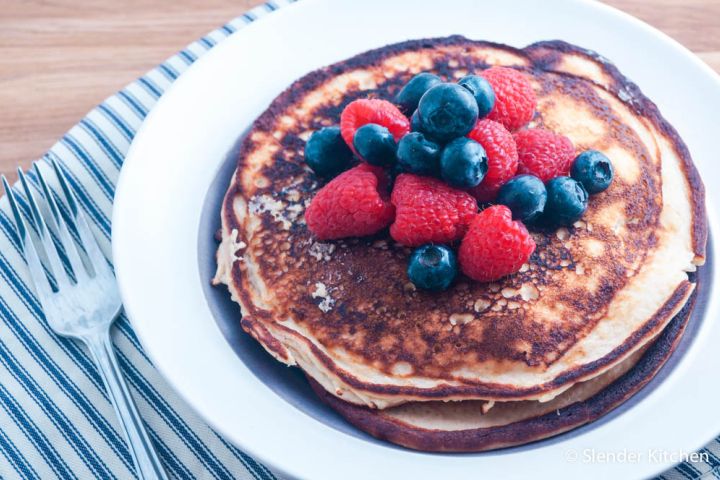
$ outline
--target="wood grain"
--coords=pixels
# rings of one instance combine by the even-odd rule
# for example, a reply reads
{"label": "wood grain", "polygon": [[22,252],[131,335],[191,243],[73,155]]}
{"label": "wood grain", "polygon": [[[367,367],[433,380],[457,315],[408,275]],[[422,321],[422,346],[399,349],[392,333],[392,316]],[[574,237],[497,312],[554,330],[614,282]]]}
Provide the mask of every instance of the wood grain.
{"label": "wood grain", "polygon": [[[0,172],[13,177],[16,166],[27,167],[31,161],[39,157],[92,107],[192,41],[262,1],[258,0],[126,0],[121,4],[111,0],[3,0],[0,9]],[[609,0],[608,3],[655,26],[688,47],[713,68],[720,73],[720,0]]]}

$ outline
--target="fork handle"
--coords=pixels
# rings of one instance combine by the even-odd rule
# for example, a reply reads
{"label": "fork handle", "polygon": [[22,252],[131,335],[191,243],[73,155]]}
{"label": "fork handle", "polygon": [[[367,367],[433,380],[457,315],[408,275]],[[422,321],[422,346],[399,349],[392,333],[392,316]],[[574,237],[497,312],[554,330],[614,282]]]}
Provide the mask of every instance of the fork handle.
{"label": "fork handle", "polygon": [[109,330],[83,337],[97,365],[123,431],[134,463],[137,475],[140,480],[167,480],[167,476],[145,429],[142,421],[117,362],[109,332]]}

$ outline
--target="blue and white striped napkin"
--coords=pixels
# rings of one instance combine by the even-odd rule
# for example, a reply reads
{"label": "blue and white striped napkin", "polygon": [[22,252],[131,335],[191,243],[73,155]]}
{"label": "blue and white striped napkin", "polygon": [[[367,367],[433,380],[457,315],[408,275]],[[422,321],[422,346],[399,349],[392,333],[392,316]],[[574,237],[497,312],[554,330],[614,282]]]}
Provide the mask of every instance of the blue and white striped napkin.
{"label": "blue and white striped napkin", "polygon": [[[100,377],[86,349],[77,342],[56,335],[49,328],[29,281],[27,269],[12,224],[7,200],[3,196],[0,206],[0,479],[126,479],[135,477],[131,459]],[[40,163],[52,158],[59,162],[69,179],[82,207],[91,220],[104,252],[110,254],[111,211],[116,181],[130,142],[146,115],[169,85],[198,58],[233,32],[293,0],[273,0],[246,13],[190,45],[95,108],[52,147]],[[275,479],[273,472],[240,451],[202,421],[177,395],[157,372],[143,352],[126,317],[122,315],[117,322],[114,339],[120,364],[165,467],[172,478],[191,479]],[[664,474],[665,479],[694,479],[707,475],[720,477],[720,444],[717,440],[704,449],[711,461],[704,463],[685,463]],[[30,173],[30,182],[37,186],[35,177]]]}

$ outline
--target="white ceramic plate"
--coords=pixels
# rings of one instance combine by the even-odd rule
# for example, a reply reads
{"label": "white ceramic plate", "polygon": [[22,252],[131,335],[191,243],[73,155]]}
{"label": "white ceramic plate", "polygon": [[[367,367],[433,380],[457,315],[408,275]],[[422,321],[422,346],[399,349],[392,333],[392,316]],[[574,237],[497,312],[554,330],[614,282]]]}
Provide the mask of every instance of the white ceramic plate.
{"label": "white ceramic plate", "polygon": [[[640,21],[600,4],[571,1],[539,2],[528,0],[485,2],[469,0],[427,0],[410,2],[303,0],[248,26],[220,44],[189,69],[162,98],[140,129],[125,161],[116,194],[113,221],[113,248],[116,270],[127,312],[147,352],[172,385],[216,428],[250,454],[289,475],[309,479],[402,477],[417,479],[499,477],[633,478],[649,476],[670,467],[673,459],[654,461],[647,456],[651,447],[673,452],[696,450],[720,432],[717,404],[720,388],[716,375],[720,359],[720,324],[718,320],[718,296],[707,305],[705,317],[693,342],[668,377],[633,407],[594,428],[531,448],[476,455],[444,455],[419,453],[391,447],[337,429],[287,402],[255,374],[231,347],[215,321],[204,292],[207,279],[198,264],[198,239],[213,232],[200,232],[201,214],[212,180],[242,134],[271,100],[294,80],[311,70],[375,47],[407,39],[457,34],[522,46],[543,39],[561,39],[598,51],[618,65],[657,104],[686,142],[709,188],[708,207],[712,232],[716,234],[718,203],[712,184],[718,177],[717,136],[710,133],[720,110],[720,82],[717,76],[683,47]],[[586,462],[586,449],[602,452],[640,452],[645,461]]]}

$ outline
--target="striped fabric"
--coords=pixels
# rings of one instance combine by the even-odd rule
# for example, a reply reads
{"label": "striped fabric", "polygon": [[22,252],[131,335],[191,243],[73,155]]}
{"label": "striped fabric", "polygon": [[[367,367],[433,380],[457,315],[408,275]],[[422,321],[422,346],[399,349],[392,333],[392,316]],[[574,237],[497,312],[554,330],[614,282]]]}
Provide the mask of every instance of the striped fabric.
{"label": "striped fabric", "polygon": [[[28,274],[12,224],[7,199],[2,197],[0,208],[0,479],[126,479],[135,477],[130,457],[100,377],[85,348],[78,343],[55,335],[46,322],[29,281]],[[85,211],[106,254],[110,253],[111,209],[118,174],[131,141],[144,118],[166,88],[193,62],[216,44],[237,30],[292,0],[275,0],[252,10],[200,39],[99,105],[66,134],[45,156],[41,164],[52,158],[60,163]],[[183,479],[275,479],[275,475],[268,469],[240,451],[202,421],[173,391],[154,369],[142,350],[126,317],[122,315],[117,322],[114,339],[120,364],[153,440],[170,476]],[[720,443],[716,440],[704,450],[710,459],[708,463],[682,464],[662,476],[668,480],[720,477]],[[27,214],[27,207],[18,191],[22,207]],[[30,172],[29,179],[37,187],[36,178]]]}
{"label": "striped fabric", "polygon": [[[0,200],[0,475],[5,479],[127,479],[135,477],[131,458],[99,375],[86,349],[80,343],[55,335],[46,322],[32,287],[13,227],[7,199]],[[237,30],[288,2],[277,0],[254,9],[205,36],[99,105],[66,134],[45,156],[41,163],[52,157],[60,163],[95,229],[95,233],[105,253],[110,254],[111,213],[116,181],[130,142],[147,114],[163,92],[193,62],[216,44]],[[170,477],[185,479],[275,479],[275,475],[268,469],[240,451],[204,423],[177,395],[159,375],[143,352],[124,314],[117,321],[114,336],[119,361],[149,432]],[[31,184],[37,179],[30,173]]]}

